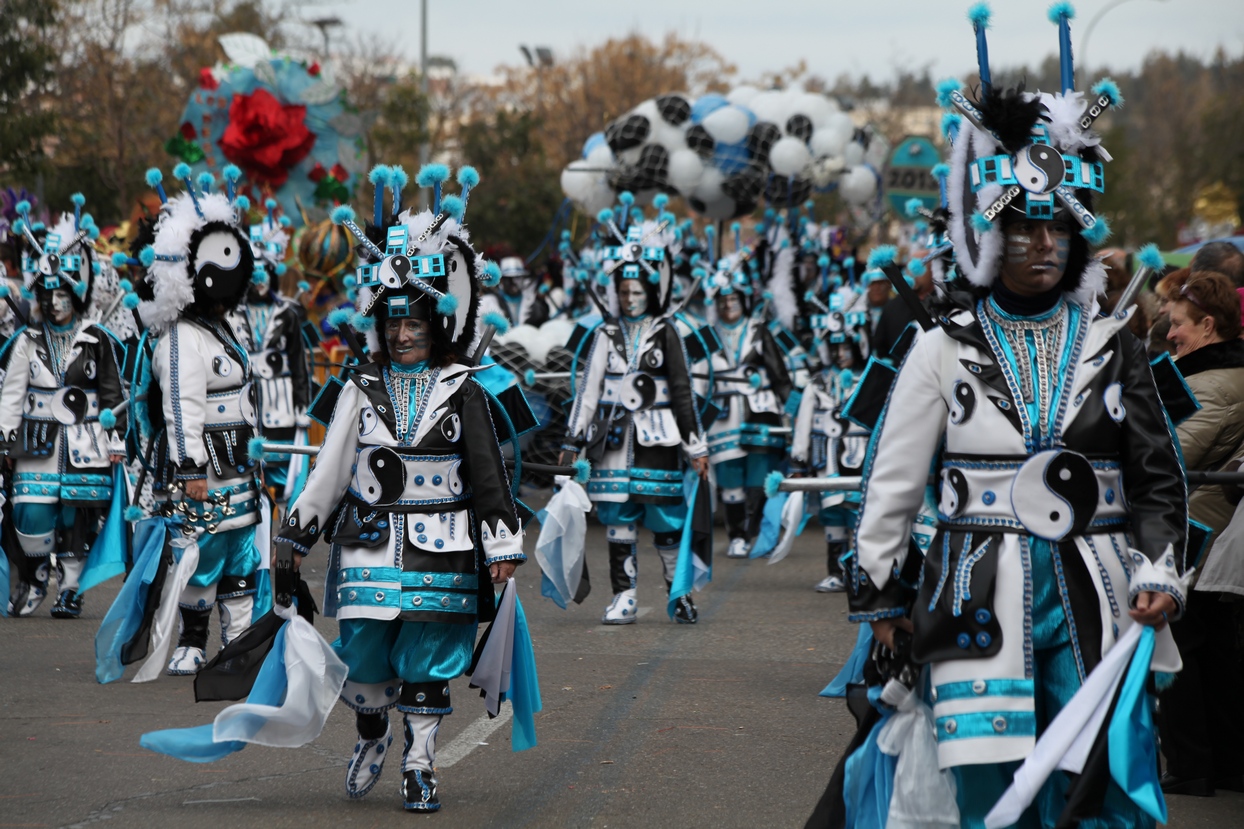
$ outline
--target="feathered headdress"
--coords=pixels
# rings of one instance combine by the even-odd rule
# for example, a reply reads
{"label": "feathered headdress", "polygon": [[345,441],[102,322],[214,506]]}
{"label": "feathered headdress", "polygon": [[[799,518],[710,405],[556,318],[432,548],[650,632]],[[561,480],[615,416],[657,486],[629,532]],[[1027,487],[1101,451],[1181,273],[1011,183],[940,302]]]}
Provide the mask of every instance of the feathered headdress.
{"label": "feathered headdress", "polygon": [[[1076,224],[1086,245],[1100,245],[1110,233],[1107,222],[1092,212],[1093,195],[1104,191],[1104,163],[1110,160],[1092,126],[1105,111],[1123,105],[1117,86],[1107,78],[1093,86],[1091,98],[1075,90],[1069,24],[1075,13],[1070,4],[1059,2],[1050,8],[1049,17],[1060,29],[1061,90],[1056,93],[1028,93],[1022,88],[1000,91],[992,86],[985,35],[991,17],[987,5],[979,3],[968,13],[976,32],[981,87],[978,95],[970,99],[955,80],[938,84],[938,102],[949,111],[943,125],[953,145],[947,191],[950,237],[960,272],[976,287],[990,287],[999,272],[1004,245],[1000,224],[1005,211],[1016,210],[1033,219],[1048,220],[1063,214]],[[1062,283],[1074,289],[1076,300],[1086,305],[1103,287],[1104,272],[1085,254]]]}
{"label": "feathered headdress", "polygon": [[40,292],[64,289],[71,291],[74,308],[81,314],[90,306],[93,280],[103,266],[97,259],[93,243],[101,234],[91,215],[81,211],[86,199],[79,193],[72,196],[74,213],[63,213],[51,229],[31,221],[29,201],[21,201],[15,207],[20,218],[13,225],[13,232],[23,239],[21,249],[22,289],[23,297],[32,303],[31,318],[38,320],[41,316],[36,299]]}

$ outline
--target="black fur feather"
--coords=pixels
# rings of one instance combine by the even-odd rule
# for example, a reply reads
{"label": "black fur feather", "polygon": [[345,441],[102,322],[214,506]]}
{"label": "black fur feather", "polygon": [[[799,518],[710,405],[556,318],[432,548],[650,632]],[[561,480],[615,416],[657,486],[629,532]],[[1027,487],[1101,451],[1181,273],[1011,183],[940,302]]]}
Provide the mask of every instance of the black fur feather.
{"label": "black fur feather", "polygon": [[996,87],[987,87],[974,103],[981,114],[981,125],[996,135],[1008,153],[1014,153],[1031,143],[1032,128],[1045,116],[1045,110],[1039,99],[1025,100],[1023,83],[1014,89],[1000,90]]}

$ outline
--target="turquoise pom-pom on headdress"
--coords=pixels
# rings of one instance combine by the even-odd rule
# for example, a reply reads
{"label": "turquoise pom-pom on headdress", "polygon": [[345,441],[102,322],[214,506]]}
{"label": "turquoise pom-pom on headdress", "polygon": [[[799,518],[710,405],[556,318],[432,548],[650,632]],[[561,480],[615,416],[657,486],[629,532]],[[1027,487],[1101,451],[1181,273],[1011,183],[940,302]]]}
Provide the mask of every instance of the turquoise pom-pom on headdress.
{"label": "turquoise pom-pom on headdress", "polygon": [[875,248],[870,252],[867,262],[867,269],[872,270],[881,269],[893,265],[896,260],[897,254],[897,249],[891,245],[883,245]]}
{"label": "turquoise pom-pom on headdress", "polygon": [[937,104],[944,109],[951,109],[954,105],[951,97],[953,93],[958,92],[962,89],[962,84],[958,79],[952,78],[940,80],[936,85]]}
{"label": "turquoise pom-pom on headdress", "polygon": [[483,321],[485,325],[489,325],[496,329],[496,333],[504,335],[509,331],[510,327],[509,320],[503,315],[494,311],[486,313],[483,317]]}
{"label": "turquoise pom-pom on headdress", "polygon": [[1141,265],[1152,271],[1159,272],[1165,269],[1166,264],[1158,248],[1155,244],[1150,243],[1142,247],[1137,253],[1137,258]]}

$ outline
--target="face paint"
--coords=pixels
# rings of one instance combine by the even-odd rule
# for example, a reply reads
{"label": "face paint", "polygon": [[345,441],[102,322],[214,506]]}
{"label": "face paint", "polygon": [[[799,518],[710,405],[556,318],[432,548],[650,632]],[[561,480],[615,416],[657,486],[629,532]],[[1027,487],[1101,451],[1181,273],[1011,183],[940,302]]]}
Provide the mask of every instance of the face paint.
{"label": "face paint", "polygon": [[647,294],[643,287],[637,280],[631,279],[622,280],[618,293],[619,304],[623,316],[630,319],[642,317],[647,312]]}
{"label": "face paint", "polygon": [[1065,272],[1070,255],[1070,238],[1059,238],[1055,240],[1055,252],[1060,272]]}
{"label": "face paint", "polygon": [[1027,258],[1031,244],[1031,237],[1026,235],[1008,234],[1006,238],[1007,245],[1006,250],[1007,261],[1016,264],[1022,264]]}
{"label": "face paint", "polygon": [[64,325],[72,318],[74,310],[70,293],[64,289],[57,289],[52,292],[49,307],[51,321],[57,325]]}
{"label": "face paint", "polygon": [[1007,288],[1022,295],[1035,296],[1051,290],[1061,282],[1070,256],[1070,230],[1067,224],[1061,221],[1030,219],[1017,219],[1005,232],[1005,254],[1002,264],[1001,277]]}
{"label": "face paint", "polygon": [[728,325],[731,325],[739,320],[742,315],[741,301],[738,295],[734,293],[720,295],[716,300],[718,315],[722,322]]}
{"label": "face paint", "polygon": [[428,359],[430,355],[430,325],[426,320],[406,319],[390,319],[385,322],[384,334],[391,360],[395,363],[403,365],[411,365]]}

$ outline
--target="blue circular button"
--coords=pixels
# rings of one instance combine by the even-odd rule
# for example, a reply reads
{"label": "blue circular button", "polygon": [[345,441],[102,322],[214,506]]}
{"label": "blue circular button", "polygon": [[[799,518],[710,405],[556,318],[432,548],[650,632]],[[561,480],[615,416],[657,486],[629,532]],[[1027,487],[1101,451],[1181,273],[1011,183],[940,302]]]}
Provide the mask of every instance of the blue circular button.
{"label": "blue circular button", "polygon": [[442,478],[439,474],[433,477],[432,481],[434,485],[440,485],[442,482]]}
{"label": "blue circular button", "polygon": [[226,408],[224,405],[219,405],[218,408],[218,412],[223,413],[225,412]]}
{"label": "blue circular button", "polygon": [[975,619],[978,623],[983,625],[989,623],[992,617],[990,612],[986,609],[978,609],[975,613]]}
{"label": "blue circular button", "polygon": [[417,475],[414,480],[415,484],[418,486],[424,485],[424,477],[421,475]]}
{"label": "blue circular button", "polygon": [[443,548],[444,544],[443,540],[439,538],[435,540],[434,545],[437,549]]}
{"label": "blue circular button", "polygon": [[958,635],[956,642],[958,646],[963,649],[968,649],[971,644],[971,637],[966,633],[962,633]]}
{"label": "blue circular button", "polygon": [[417,540],[421,543],[426,543],[427,539],[427,535],[422,534],[418,535]]}
{"label": "blue circular button", "polygon": [[1107,504],[1113,504],[1115,499],[1115,494],[1113,489],[1107,489],[1105,493],[1105,500]]}
{"label": "blue circular button", "polygon": [[987,633],[981,632],[976,635],[976,644],[982,648],[988,648],[992,641],[992,637]]}
{"label": "blue circular button", "polygon": [[991,491],[985,491],[982,495],[982,500],[985,505],[991,505],[995,502],[996,498],[995,494]]}
{"label": "blue circular button", "polygon": [[426,526],[421,522],[415,524],[415,531],[419,533],[423,532]]}

